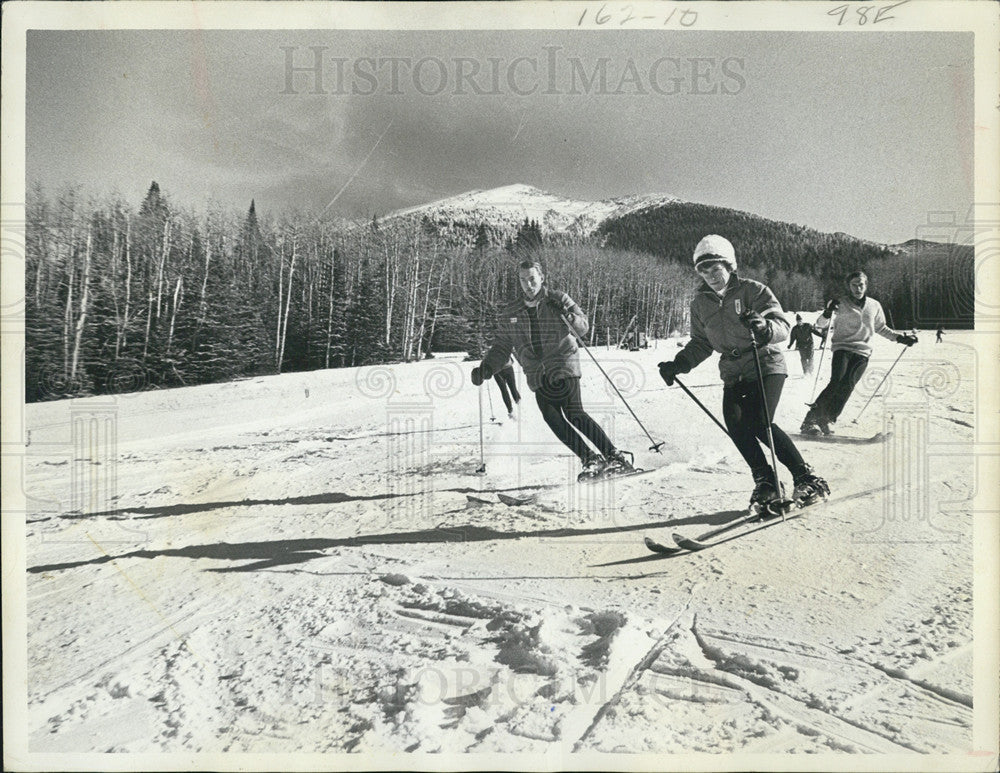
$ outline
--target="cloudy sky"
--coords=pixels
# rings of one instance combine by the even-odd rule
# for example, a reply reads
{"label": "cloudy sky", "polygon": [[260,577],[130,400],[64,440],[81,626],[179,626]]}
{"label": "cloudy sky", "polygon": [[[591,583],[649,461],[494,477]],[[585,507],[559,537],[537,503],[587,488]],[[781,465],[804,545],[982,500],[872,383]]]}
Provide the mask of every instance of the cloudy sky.
{"label": "cloudy sky", "polygon": [[522,183],[571,198],[598,199],[634,193],[667,193],[686,200],[732,207],[780,220],[892,243],[912,238],[930,212],[955,211],[963,218],[972,201],[972,35],[948,33],[871,33],[860,34],[655,31],[370,32],[366,31],[91,31],[30,31],[27,52],[27,177],[51,192],[68,182],[98,196],[117,191],[137,204],[153,179],[173,201],[200,211],[210,199],[241,212],[254,197],[259,211],[275,214],[295,210],[365,217],[475,189]]}

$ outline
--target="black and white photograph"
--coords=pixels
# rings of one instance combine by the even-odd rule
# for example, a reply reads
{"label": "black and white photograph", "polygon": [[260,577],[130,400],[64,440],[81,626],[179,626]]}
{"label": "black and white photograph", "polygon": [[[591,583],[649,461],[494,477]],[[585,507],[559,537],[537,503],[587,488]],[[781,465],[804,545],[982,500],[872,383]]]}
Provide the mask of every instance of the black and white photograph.
{"label": "black and white photograph", "polygon": [[998,760],[998,547],[1000,543],[1000,129],[1000,13],[993,2],[891,2],[137,3],[7,3],[3,9],[2,281],[4,764],[6,770],[997,770]]}

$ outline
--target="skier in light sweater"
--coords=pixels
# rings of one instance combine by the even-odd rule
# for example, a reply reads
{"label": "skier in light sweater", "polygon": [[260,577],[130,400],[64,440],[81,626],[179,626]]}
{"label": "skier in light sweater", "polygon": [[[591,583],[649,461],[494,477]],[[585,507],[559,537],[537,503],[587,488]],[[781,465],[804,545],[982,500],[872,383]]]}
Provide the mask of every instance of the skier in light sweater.
{"label": "skier in light sweater", "polygon": [[831,315],[836,311],[835,323],[830,335],[830,346],[833,353],[830,382],[819,395],[805,417],[800,429],[803,434],[833,434],[832,424],[838,419],[850,396],[866,369],[872,352],[871,341],[873,334],[877,333],[885,338],[909,347],[917,343],[917,336],[899,332],[887,326],[882,305],[876,300],[867,296],[868,276],[858,269],[847,277],[848,292],[842,299],[829,301],[821,316],[817,319],[816,326],[820,332],[826,331],[830,324]]}

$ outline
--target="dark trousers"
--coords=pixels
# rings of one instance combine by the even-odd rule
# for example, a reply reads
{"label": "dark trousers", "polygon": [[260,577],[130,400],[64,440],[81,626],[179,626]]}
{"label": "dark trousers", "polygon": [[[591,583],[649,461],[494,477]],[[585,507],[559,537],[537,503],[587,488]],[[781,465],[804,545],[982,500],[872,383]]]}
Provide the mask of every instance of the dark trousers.
{"label": "dark trousers", "polygon": [[499,387],[502,397],[508,413],[513,410],[512,397],[514,402],[520,402],[521,397],[516,387],[515,380],[515,376],[513,366],[507,365],[494,375],[494,379]]}
{"label": "dark trousers", "polygon": [[[753,471],[770,465],[769,448],[766,456],[761,444],[767,445],[767,424],[757,382],[740,381],[723,389],[723,418],[736,447]],[[796,475],[804,463],[800,453],[785,432],[772,422],[772,435],[778,460]],[[769,413],[772,417],[779,401],[786,374],[770,374],[763,377],[764,391]]]}
{"label": "dark trousers", "polygon": [[597,423],[585,411],[581,402],[579,377],[571,377],[550,379],[544,376],[535,395],[536,401],[545,421],[557,438],[584,462],[591,453],[583,438],[589,440],[604,456],[614,450],[614,445]]}
{"label": "dark trousers", "polygon": [[801,349],[800,347],[799,352],[803,374],[811,374],[813,369],[813,349]]}
{"label": "dark trousers", "polygon": [[812,409],[813,415],[835,422],[843,410],[856,385],[864,374],[868,364],[868,358],[862,355],[844,350],[833,351],[830,381],[817,398]]}

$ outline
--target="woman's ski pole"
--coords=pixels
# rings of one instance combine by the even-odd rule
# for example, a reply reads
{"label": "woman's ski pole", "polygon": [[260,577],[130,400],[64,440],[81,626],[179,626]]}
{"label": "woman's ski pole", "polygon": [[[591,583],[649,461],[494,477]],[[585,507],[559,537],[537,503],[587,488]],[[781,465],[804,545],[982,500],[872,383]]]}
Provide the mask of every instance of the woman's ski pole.
{"label": "woman's ski pole", "polygon": [[829,346],[832,331],[836,315],[836,311],[832,311],[829,324],[824,332],[823,343],[821,350],[821,354],[817,368],[810,400],[807,404],[811,407],[815,401],[816,397],[816,391],[826,351]]}
{"label": "woman's ski pole", "polygon": [[855,419],[850,423],[856,424],[865,410],[871,402],[905,352],[906,352],[909,347],[903,346],[901,351],[892,365],[887,371],[878,385],[873,391],[871,395]]}
{"label": "woman's ski pole", "polygon": [[589,348],[576,333],[568,319],[564,314],[560,314],[561,319],[582,348],[589,354],[594,363],[611,385],[628,410],[652,443],[650,450],[661,453],[660,447],[665,444],[665,440],[657,443],[652,437],[611,379],[601,366]]}
{"label": "woman's ski pole", "polygon": [[731,437],[727,429],[705,405],[675,376],[674,380],[689,397],[704,411],[727,436]]}
{"label": "woman's ski pole", "polygon": [[[762,368],[760,363],[757,339],[753,329],[749,328],[753,351],[756,372],[762,407],[766,423],[766,434],[771,456],[775,487],[778,496],[783,500],[784,498],[778,472],[776,452],[773,438],[771,417],[767,404],[764,386]],[[781,508],[781,516],[784,520],[784,508]]]}

